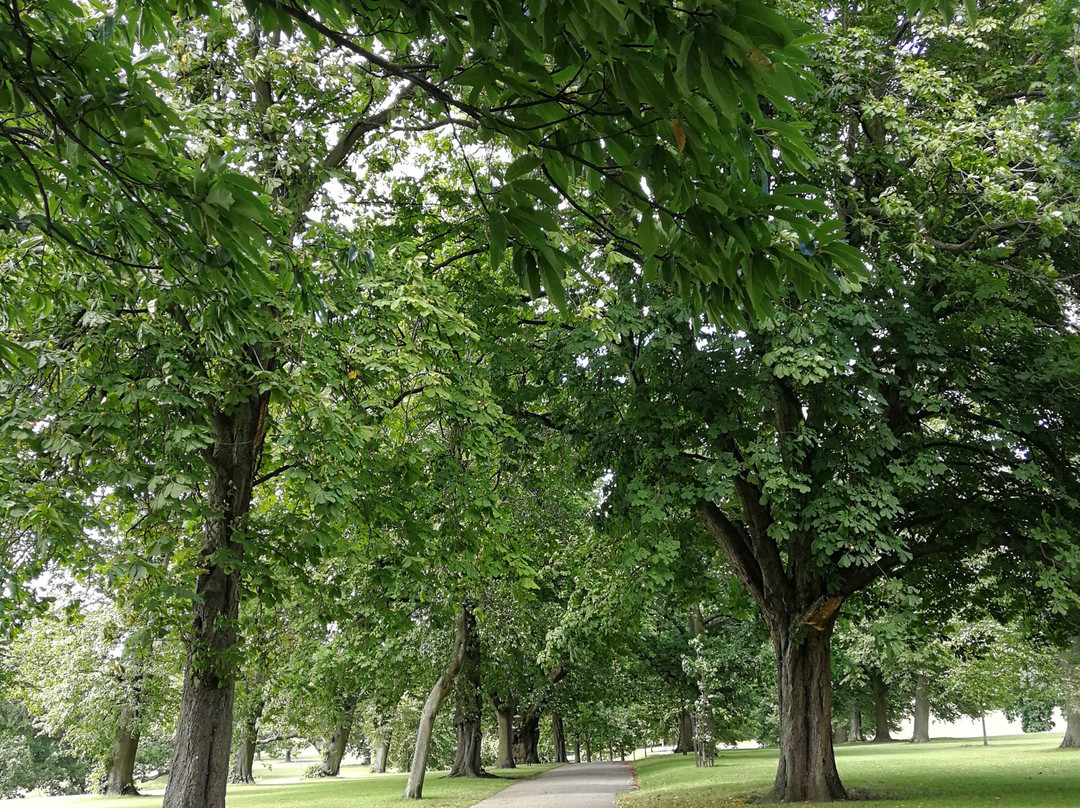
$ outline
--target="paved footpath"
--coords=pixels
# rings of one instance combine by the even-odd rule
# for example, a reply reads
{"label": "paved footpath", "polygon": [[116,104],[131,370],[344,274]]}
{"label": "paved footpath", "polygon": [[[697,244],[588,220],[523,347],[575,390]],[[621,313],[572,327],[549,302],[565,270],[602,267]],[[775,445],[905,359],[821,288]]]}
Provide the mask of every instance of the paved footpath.
{"label": "paved footpath", "polygon": [[501,792],[477,804],[472,808],[611,808],[616,805],[616,794],[635,789],[635,783],[629,766],[623,763],[597,762],[580,764],[567,764],[548,771],[534,779],[517,782]]}

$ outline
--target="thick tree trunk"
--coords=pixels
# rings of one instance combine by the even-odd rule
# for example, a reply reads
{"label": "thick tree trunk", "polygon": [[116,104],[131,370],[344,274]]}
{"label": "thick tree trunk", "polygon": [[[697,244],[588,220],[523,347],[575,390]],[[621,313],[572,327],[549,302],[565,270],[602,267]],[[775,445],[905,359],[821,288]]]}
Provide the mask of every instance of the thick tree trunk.
{"label": "thick tree trunk", "polygon": [[456,695],[455,720],[457,743],[455,758],[448,776],[476,778],[489,776],[483,769],[481,759],[481,724],[483,700],[480,678],[480,648],[475,629],[475,618],[471,611],[466,612],[468,621],[465,649],[461,670],[455,684]]}
{"label": "thick tree trunk", "polygon": [[134,781],[134,769],[139,738],[139,733],[133,730],[136,714],[135,708],[125,706],[121,711],[118,726],[113,738],[111,757],[109,761],[104,793],[109,796],[138,796]]}
{"label": "thick tree trunk", "polygon": [[[270,393],[252,393],[229,414],[214,411],[210,418],[215,443],[204,453],[212,474],[206,501],[208,513],[197,565],[202,571],[196,579],[193,621],[187,644],[187,657],[172,760],[162,808],[224,808],[231,750],[235,683],[234,652],[239,601],[239,577],[243,535],[247,522],[258,459],[261,453]],[[260,363],[267,369],[273,369],[273,360],[263,359]]]}
{"label": "thick tree trunk", "polygon": [[534,706],[525,713],[521,714],[514,745],[514,755],[516,759],[527,765],[539,764],[538,749],[540,713]]}
{"label": "thick tree trunk", "polygon": [[691,713],[685,707],[681,707],[679,713],[679,720],[677,742],[673,750],[673,754],[681,754],[685,755],[694,751],[693,723]]}
{"label": "thick tree trunk", "polygon": [[513,723],[518,705],[512,695],[508,695],[505,700],[501,700],[495,693],[489,693],[489,700],[495,712],[498,732],[498,755],[494,768],[516,768],[513,745]]}
{"label": "thick tree trunk", "polygon": [[865,737],[863,731],[861,710],[853,707],[850,718],[849,739],[852,741],[864,741]]}
{"label": "thick tree trunk", "polygon": [[378,729],[374,740],[375,744],[371,769],[371,773],[386,773],[388,759],[392,735],[392,725],[386,725]]}
{"label": "thick tree trunk", "polygon": [[927,743],[931,740],[929,734],[930,706],[928,691],[928,678],[925,673],[919,672],[916,678],[916,683],[914,707],[914,723],[912,743]]}
{"label": "thick tree trunk", "polygon": [[253,764],[256,748],[256,725],[254,721],[249,721],[245,726],[243,736],[238,743],[233,768],[230,774],[230,782],[239,783],[254,783]]}
{"label": "thick tree trunk", "polygon": [[592,763],[592,757],[591,740],[590,736],[586,731],[585,740],[585,756],[586,762]]}
{"label": "thick tree trunk", "polygon": [[580,736],[576,734],[574,742],[574,753],[575,763],[582,763],[582,758]]}
{"label": "thick tree trunk", "polygon": [[875,710],[875,730],[874,743],[888,742],[892,740],[889,725],[887,695],[887,686],[880,671],[874,671],[871,676]]}
{"label": "thick tree trunk", "polygon": [[286,747],[284,751],[284,762],[291,762],[292,758],[291,756],[292,752],[291,747]]}
{"label": "thick tree trunk", "polygon": [[1080,748],[1080,635],[1075,635],[1072,639],[1070,651],[1061,657],[1064,698],[1063,710],[1066,720],[1066,730],[1059,748]]}
{"label": "thick tree trunk", "polygon": [[322,777],[335,777],[339,775],[342,760],[347,749],[354,717],[355,710],[358,699],[358,695],[350,695],[342,701],[342,709],[339,719],[323,752],[323,758],[319,767],[315,772],[315,776]]}
{"label": "thick tree trunk", "polygon": [[840,722],[835,725],[833,732],[833,740],[834,744],[838,744],[847,743],[849,739],[848,734],[848,726],[846,722]]}
{"label": "thick tree trunk", "polygon": [[819,627],[802,624],[789,631],[781,629],[773,632],[774,649],[777,661],[780,722],[780,757],[772,794],[775,798],[787,802],[843,800],[847,797],[836,768],[832,742],[830,641],[835,618],[831,616]]}
{"label": "thick tree trunk", "polygon": [[466,644],[471,615],[468,609],[463,609],[458,619],[452,655],[447,667],[439,677],[429,694],[422,708],[409,774],[403,798],[421,800],[427,764],[430,753],[431,738],[435,719],[442,703],[453,687],[454,680],[463,665]]}
{"label": "thick tree trunk", "polygon": [[562,716],[558,712],[553,712],[551,717],[553,738],[554,754],[554,763],[569,763],[566,748],[566,741]]}

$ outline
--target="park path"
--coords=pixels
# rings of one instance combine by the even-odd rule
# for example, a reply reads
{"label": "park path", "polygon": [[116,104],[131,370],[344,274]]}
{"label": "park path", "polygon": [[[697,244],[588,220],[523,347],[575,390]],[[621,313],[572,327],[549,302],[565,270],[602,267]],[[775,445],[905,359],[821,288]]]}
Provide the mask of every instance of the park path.
{"label": "park path", "polygon": [[497,794],[478,803],[472,808],[611,808],[616,805],[616,794],[635,789],[634,779],[629,765],[623,763],[597,762],[559,766],[531,780],[517,782]]}

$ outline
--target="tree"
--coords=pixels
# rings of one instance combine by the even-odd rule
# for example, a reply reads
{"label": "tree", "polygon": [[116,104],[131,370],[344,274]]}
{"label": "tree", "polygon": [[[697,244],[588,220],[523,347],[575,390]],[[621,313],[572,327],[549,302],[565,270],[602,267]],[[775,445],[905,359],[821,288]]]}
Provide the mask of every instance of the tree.
{"label": "tree", "polygon": [[[609,469],[606,508],[644,522],[666,520],[671,512],[694,513],[714,538],[761,611],[772,636],[778,672],[781,754],[773,794],[787,800],[844,798],[831,747],[830,638],[842,602],[878,578],[897,573],[915,558],[964,553],[986,546],[1040,545],[1047,526],[1071,521],[1077,402],[1071,393],[1078,349],[1065,317],[1069,295],[1051,268],[1054,238],[1076,238],[1070,174],[1059,167],[1069,147],[1064,136],[1037,158],[1031,180],[1009,161],[1041,153],[1044,125],[1060,133],[1052,108],[1031,100],[1018,110],[1012,92],[1025,92],[1033,70],[1049,70],[1048,62],[1030,62],[1046,29],[1009,3],[988,8],[977,29],[906,16],[900,3],[832,17],[816,5],[809,14],[828,19],[833,44],[816,50],[828,77],[813,115],[812,139],[829,159],[815,178],[830,186],[828,206],[842,212],[873,274],[836,297],[799,299],[793,286],[773,314],[738,330],[696,318],[675,293],[628,259],[602,254],[604,282],[580,287],[581,298],[601,301],[572,336],[549,331],[549,354],[563,353],[537,374],[562,373],[573,403],[538,398],[533,411],[588,441],[599,469]],[[972,131],[997,141],[1001,130],[1016,138],[1017,150],[986,151],[960,176],[947,167],[964,156]],[[991,194],[981,177],[1007,176],[1002,196]],[[1027,182],[1036,182],[1036,202],[1023,202]],[[984,64],[986,51],[996,55],[992,80]],[[813,252],[813,244],[793,230],[791,238]],[[1068,540],[1057,551],[1075,552]]]}

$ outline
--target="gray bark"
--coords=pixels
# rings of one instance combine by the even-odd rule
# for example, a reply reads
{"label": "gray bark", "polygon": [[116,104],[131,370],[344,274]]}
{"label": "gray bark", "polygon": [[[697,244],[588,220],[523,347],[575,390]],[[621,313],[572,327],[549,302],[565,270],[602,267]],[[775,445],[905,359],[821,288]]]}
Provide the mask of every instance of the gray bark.
{"label": "gray bark", "polygon": [[929,682],[926,673],[918,672],[916,680],[914,711],[914,723],[912,743],[928,743],[930,739],[929,732],[930,710],[930,704],[927,690]]}
{"label": "gray bark", "polygon": [[850,716],[849,739],[852,741],[864,741],[865,737],[863,732],[861,711],[857,708],[853,708]]}
{"label": "gray bark", "polygon": [[889,725],[887,705],[887,688],[882,675],[879,671],[875,671],[871,676],[873,691],[875,711],[875,730],[874,743],[892,741]]}
{"label": "gray bark", "polygon": [[551,717],[552,723],[553,742],[554,750],[554,763],[569,763],[566,748],[566,741],[563,720],[561,714],[553,712]]}
{"label": "gray bark", "polygon": [[513,745],[513,722],[518,706],[512,695],[508,695],[505,700],[501,699],[494,693],[489,693],[489,700],[495,712],[498,731],[498,756],[494,768],[516,768]]}
{"label": "gray bark", "polygon": [[483,700],[480,679],[480,649],[476,631],[475,618],[471,611],[465,610],[467,622],[465,648],[461,670],[456,681],[455,725],[457,736],[455,758],[448,776],[476,778],[488,776],[483,768],[481,760],[481,724]]}
{"label": "gray bark", "polygon": [[139,732],[133,729],[137,713],[133,707],[123,707],[113,740],[104,793],[109,796],[133,796],[138,795],[134,782],[134,769],[139,738]]}
{"label": "gray bark", "polygon": [[392,726],[380,727],[376,735],[376,742],[371,770],[371,773],[385,773],[386,771],[392,735]]}
{"label": "gray bark", "polygon": [[1074,635],[1072,639],[1070,651],[1062,656],[1063,687],[1065,695],[1063,710],[1066,720],[1066,730],[1059,748],[1080,748],[1080,635]]}
{"label": "gray bark", "polygon": [[[213,411],[210,420],[215,442],[203,453],[212,473],[206,501],[208,512],[196,568],[203,570],[196,579],[193,619],[187,641],[187,657],[170,774],[163,799],[163,808],[225,808],[225,794],[230,765],[235,687],[234,651],[239,602],[239,573],[242,550],[241,537],[246,529],[258,459],[261,455],[270,392],[261,393],[253,382],[248,390],[238,389],[240,401],[231,412]],[[276,367],[272,358],[253,356],[267,371]]]}
{"label": "gray bark", "polygon": [[339,775],[341,763],[346,751],[354,718],[355,709],[358,699],[357,695],[350,695],[343,700],[341,713],[337,723],[326,747],[323,751],[323,759],[315,775],[319,777],[335,777]]}
{"label": "gray bark", "polygon": [[466,616],[467,610],[463,609],[458,619],[453,652],[449,663],[432,688],[423,706],[407,783],[403,798],[421,800],[434,722],[442,703],[450,692],[455,678],[461,669],[464,658],[468,624]]}

